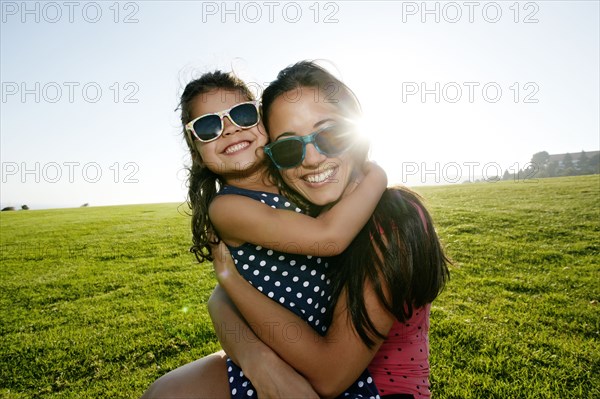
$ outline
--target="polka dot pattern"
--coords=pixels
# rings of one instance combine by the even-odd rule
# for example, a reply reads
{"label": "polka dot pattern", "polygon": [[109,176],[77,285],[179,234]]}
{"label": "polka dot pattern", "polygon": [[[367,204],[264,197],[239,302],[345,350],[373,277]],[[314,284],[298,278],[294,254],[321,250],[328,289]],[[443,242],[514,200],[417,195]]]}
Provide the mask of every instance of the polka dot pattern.
{"label": "polka dot pattern", "polygon": [[404,323],[395,322],[389,332],[388,337],[382,345],[369,366],[369,370],[382,395],[395,394],[410,394],[416,399],[429,399],[431,395],[429,387],[429,373],[430,369],[428,358],[429,348],[428,339],[430,304],[426,304],[423,308],[418,308],[411,318]]}
{"label": "polka dot pattern", "polygon": [[[304,319],[318,334],[325,335],[328,326],[325,322],[324,316],[331,303],[331,291],[330,280],[325,278],[329,259],[313,256],[290,254],[277,251],[279,249],[285,250],[285,243],[275,244],[272,249],[246,243],[238,247],[229,247],[239,273],[252,285],[265,295]],[[273,194],[240,189],[226,185],[218,194],[236,194],[252,198],[274,208],[300,212],[300,209],[283,197]],[[231,398],[256,398],[256,391],[237,365],[230,359],[227,359]],[[368,371],[366,369],[358,380],[339,397],[349,398],[379,398],[378,392]]]}
{"label": "polka dot pattern", "polygon": [[[240,368],[228,357],[227,361],[231,399],[245,399],[252,398],[257,399],[256,391],[251,382],[243,374]],[[381,399],[377,389],[373,382],[373,380],[370,376],[368,370],[365,370],[353,384],[344,392],[337,397],[342,398],[357,399],[361,398],[366,399]]]}
{"label": "polka dot pattern", "polygon": [[[293,312],[307,321],[320,335],[326,335],[327,327],[324,322],[324,317],[331,300],[330,281],[325,278],[328,263],[326,258],[285,253],[272,249],[246,243],[238,247],[229,247],[239,273],[254,286],[269,297],[285,306]],[[275,194],[244,190],[230,186],[225,186],[219,194],[232,194],[243,195],[258,200],[264,201],[266,205],[284,209],[294,210],[295,205]],[[285,249],[285,243],[274,244],[274,248]],[[309,315],[313,315],[312,319],[308,321]]]}

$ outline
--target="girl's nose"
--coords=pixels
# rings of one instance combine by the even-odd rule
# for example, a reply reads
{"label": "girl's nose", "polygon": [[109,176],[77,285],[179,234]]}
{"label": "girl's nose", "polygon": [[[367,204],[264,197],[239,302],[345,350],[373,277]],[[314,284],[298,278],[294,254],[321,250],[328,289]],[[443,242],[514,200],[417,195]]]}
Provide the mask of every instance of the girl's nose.
{"label": "girl's nose", "polygon": [[229,115],[222,118],[223,127],[223,131],[222,135],[225,136],[235,133],[242,130],[243,129],[239,127],[230,121]]}

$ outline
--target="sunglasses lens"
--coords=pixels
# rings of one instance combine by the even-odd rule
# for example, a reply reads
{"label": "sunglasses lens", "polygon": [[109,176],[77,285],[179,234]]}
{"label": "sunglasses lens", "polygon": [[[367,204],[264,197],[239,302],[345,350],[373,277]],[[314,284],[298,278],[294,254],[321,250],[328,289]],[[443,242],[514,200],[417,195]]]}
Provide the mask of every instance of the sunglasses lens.
{"label": "sunglasses lens", "polygon": [[300,140],[292,139],[284,139],[273,143],[270,148],[271,150],[271,157],[275,164],[280,168],[290,168],[295,166],[302,162],[303,148],[303,144]]}
{"label": "sunglasses lens", "polygon": [[232,108],[229,113],[231,118],[238,126],[245,127],[250,127],[256,125],[258,122],[258,112],[256,106],[253,104],[245,103],[247,104],[241,104]]}
{"label": "sunglasses lens", "polygon": [[218,137],[222,127],[221,120],[218,115],[208,115],[203,117],[198,120],[193,124],[193,128],[195,133],[201,141],[211,140]]}
{"label": "sunglasses lens", "polygon": [[337,155],[343,152],[349,148],[353,141],[352,133],[349,131],[347,126],[341,125],[336,125],[324,129],[315,136],[314,140],[320,152],[326,155]]}

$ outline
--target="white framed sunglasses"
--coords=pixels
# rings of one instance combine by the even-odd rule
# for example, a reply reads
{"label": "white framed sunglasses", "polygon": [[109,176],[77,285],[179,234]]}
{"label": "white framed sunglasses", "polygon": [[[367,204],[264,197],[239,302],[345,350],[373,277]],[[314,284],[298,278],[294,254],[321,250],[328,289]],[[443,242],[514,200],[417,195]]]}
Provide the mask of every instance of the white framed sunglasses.
{"label": "white framed sunglasses", "polygon": [[223,118],[228,117],[231,122],[238,127],[246,129],[256,126],[260,120],[260,101],[250,101],[238,104],[229,109],[215,113],[206,114],[194,119],[185,125],[186,131],[191,135],[190,138],[205,143],[212,142],[222,135],[224,128]]}

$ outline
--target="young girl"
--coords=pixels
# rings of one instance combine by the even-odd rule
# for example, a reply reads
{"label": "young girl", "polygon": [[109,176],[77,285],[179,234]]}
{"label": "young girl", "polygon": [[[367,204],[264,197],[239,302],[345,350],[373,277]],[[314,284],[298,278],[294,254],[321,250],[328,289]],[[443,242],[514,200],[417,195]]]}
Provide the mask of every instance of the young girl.
{"label": "young girl", "polygon": [[[448,277],[447,261],[428,214],[417,196],[406,190],[389,188],[382,198],[369,222],[327,273],[333,284],[333,299],[338,301],[334,309],[333,322],[325,340],[299,323],[299,340],[290,343],[281,328],[294,320],[293,315],[255,294],[235,271],[227,257],[219,257],[215,262],[219,282],[246,320],[253,326],[259,323],[277,326],[268,331],[255,329],[257,336],[266,342],[284,360],[303,374],[321,396],[332,397],[338,395],[352,377],[370,362],[369,369],[381,394],[396,397],[429,398],[428,336],[430,303],[439,293]],[[277,145],[290,146],[289,141],[301,141],[310,134],[315,124],[357,112],[351,91],[334,77],[312,63],[301,62],[280,72],[278,79],[265,90],[263,97],[263,115],[273,143],[267,147],[272,153]],[[282,180],[309,200],[321,199],[322,190],[294,177],[304,175],[309,165],[286,162],[287,158],[273,159],[281,172]],[[338,101],[327,104],[321,100],[332,91],[339,94]],[[353,154],[357,163],[364,161],[365,152]],[[247,347],[234,348],[243,354]]]}
{"label": "young girl", "polygon": [[[200,261],[211,258],[207,249],[212,237],[217,236],[228,245],[237,265],[236,271],[259,292],[282,305],[304,320],[321,335],[328,331],[325,315],[333,299],[330,291],[331,281],[326,278],[328,263],[324,256],[337,255],[345,249],[369,218],[386,186],[387,180],[382,170],[371,165],[363,181],[355,190],[317,219],[301,214],[301,210],[280,194],[277,188],[268,178],[263,149],[268,140],[260,119],[259,105],[243,83],[229,74],[216,72],[207,74],[187,85],[181,98],[182,118],[193,159],[189,189],[194,237],[193,250]],[[316,150],[332,160],[326,168],[298,177],[313,187],[327,187],[337,201],[356,172],[338,159],[344,159],[353,142],[352,126],[348,123],[330,124],[316,131],[309,144],[303,143],[303,150],[309,153]],[[256,397],[256,389],[236,364],[228,359],[227,366],[231,397]],[[377,397],[377,391],[366,369],[344,393],[348,397]],[[159,396],[158,392],[151,388],[146,397]]]}

